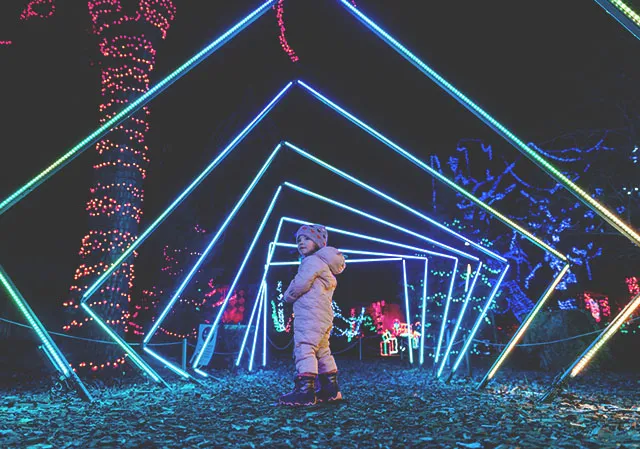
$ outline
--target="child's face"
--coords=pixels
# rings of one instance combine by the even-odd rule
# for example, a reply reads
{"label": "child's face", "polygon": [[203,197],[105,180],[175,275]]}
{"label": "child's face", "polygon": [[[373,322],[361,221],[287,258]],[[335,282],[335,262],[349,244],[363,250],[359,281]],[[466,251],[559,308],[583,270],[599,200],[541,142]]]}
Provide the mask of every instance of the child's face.
{"label": "child's face", "polygon": [[314,253],[318,248],[315,242],[303,235],[298,235],[297,242],[298,250],[301,255],[305,257],[310,254]]}

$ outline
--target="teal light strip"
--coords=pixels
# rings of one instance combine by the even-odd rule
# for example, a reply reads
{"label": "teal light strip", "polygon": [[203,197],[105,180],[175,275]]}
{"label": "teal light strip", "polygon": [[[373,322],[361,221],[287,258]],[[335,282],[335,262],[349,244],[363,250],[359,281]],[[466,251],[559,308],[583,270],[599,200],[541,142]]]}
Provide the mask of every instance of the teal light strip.
{"label": "teal light strip", "polygon": [[586,367],[597,352],[619,329],[624,323],[636,310],[640,305],[640,293],[631,300],[584,351],[565,371],[555,378],[551,387],[543,396],[539,401],[544,403],[552,401],[557,394],[562,385],[571,377],[572,378],[576,376]]}
{"label": "teal light strip", "polygon": [[9,295],[40,340],[46,352],[54,363],[55,369],[65,376],[69,376],[69,363],[64,360],[57,349],[57,347],[42,324],[10,278],[2,266],[0,266],[0,281]]}
{"label": "teal light strip", "polygon": [[[228,293],[223,302],[220,306],[216,317],[212,325],[211,329],[200,350],[195,357],[195,359],[192,364],[193,368],[198,368],[205,351],[210,342],[215,331],[224,313],[226,306],[234,292],[237,284],[242,273],[259,238],[262,233],[271,214],[276,204],[283,186],[279,186],[276,191],[256,231],[253,239],[246,252],[242,262],[230,287]],[[259,309],[258,314],[259,316],[261,308]]]}
{"label": "teal light strip", "polygon": [[424,351],[426,331],[425,330],[426,317],[427,297],[428,270],[428,259],[425,259],[424,273],[423,278],[422,307],[421,320],[421,332],[422,334],[420,338],[421,343],[420,345],[419,362],[420,366],[424,364]]}
{"label": "teal light strip", "polygon": [[36,334],[42,345],[43,350],[55,369],[62,375],[73,382],[85,400],[92,402],[93,398],[75,372],[70,367],[69,363],[64,356],[43,325],[37,317],[7,273],[0,264],[0,282],[5,289],[7,293]]}
{"label": "teal light strip", "polygon": [[625,2],[618,0],[595,0],[600,6],[624,27],[638,39],[640,39],[640,16],[630,7]]}
{"label": "teal light strip", "polygon": [[505,347],[501,352],[495,362],[481,381],[478,386],[479,389],[483,389],[495,375],[506,360],[512,351],[523,336],[537,314],[542,308],[555,290],[558,285],[569,270],[570,265],[566,264],[552,281],[540,298],[534,307],[523,321],[516,332]]}
{"label": "teal light strip", "polygon": [[437,377],[441,376],[455,342],[455,339],[460,328],[473,291],[482,268],[483,264],[480,262],[477,269],[469,290],[463,303],[461,309],[457,318],[446,349],[437,372]]}
{"label": "teal light strip", "polygon": [[411,339],[411,331],[412,327],[410,310],[409,303],[408,289],[407,282],[406,265],[406,261],[402,258],[403,280],[404,287],[403,291],[404,295],[405,309],[407,324],[407,330],[408,334],[407,339],[407,345],[409,357],[409,363],[413,366],[413,351]]}
{"label": "teal light strip", "polygon": [[154,381],[168,387],[168,385],[161,376],[156,373],[131,347],[127,342],[126,342],[106,324],[104,322],[86,303],[81,303],[81,306],[84,310],[111,338],[113,340],[128,354],[131,360],[138,368],[149,376]]}
{"label": "teal light strip", "polygon": [[0,215],[1,215],[78,156],[94,143],[98,141],[112,129],[127,119],[158,95],[212,54],[269,10],[276,0],[268,0],[255,10],[224,33],[150,89],[94,131],[48,167],[0,203]]}
{"label": "teal light strip", "polygon": [[446,382],[450,381],[458,368],[474,340],[474,338],[488,311],[492,304],[495,297],[498,292],[506,274],[509,269],[509,265],[506,265],[496,283],[495,283],[491,292],[474,325],[466,337],[466,341],[455,362],[454,363]]}

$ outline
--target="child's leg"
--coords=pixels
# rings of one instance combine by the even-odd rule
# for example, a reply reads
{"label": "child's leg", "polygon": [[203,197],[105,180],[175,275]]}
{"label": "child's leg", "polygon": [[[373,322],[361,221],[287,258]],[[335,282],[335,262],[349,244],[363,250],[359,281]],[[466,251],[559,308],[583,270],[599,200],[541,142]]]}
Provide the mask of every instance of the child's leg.
{"label": "child's leg", "polygon": [[331,328],[329,329],[320,343],[317,351],[319,376],[318,375],[319,387],[317,391],[317,400],[320,402],[327,402],[338,401],[343,399],[337,380],[337,367],[334,358],[331,354],[329,343],[329,339]]}
{"label": "child's leg", "polygon": [[329,344],[329,339],[331,330],[331,326],[325,333],[322,337],[318,346],[316,355],[317,359],[318,373],[323,374],[328,373],[332,373],[337,371],[337,366],[331,352]]}
{"label": "child's leg", "polygon": [[316,354],[317,346],[313,342],[309,342],[303,337],[295,333],[294,329],[294,353],[297,375],[317,375],[318,371],[318,361]]}
{"label": "child's leg", "polygon": [[296,332],[294,327],[294,352],[297,374],[294,381],[295,385],[293,391],[280,397],[279,403],[285,405],[290,405],[294,406],[301,405],[311,405],[316,403],[315,381],[318,370],[318,364],[316,356],[317,342],[309,342],[308,339],[315,340],[317,338],[309,338],[308,332]]}

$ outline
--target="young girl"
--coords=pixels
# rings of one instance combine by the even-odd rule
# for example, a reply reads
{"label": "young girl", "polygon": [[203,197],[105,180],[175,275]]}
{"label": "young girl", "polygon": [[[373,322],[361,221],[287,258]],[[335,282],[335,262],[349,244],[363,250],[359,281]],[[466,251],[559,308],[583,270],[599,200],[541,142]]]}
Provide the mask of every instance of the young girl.
{"label": "young girl", "polygon": [[[337,249],[327,246],[327,229],[322,225],[305,225],[300,227],[296,234],[298,250],[302,257],[298,272],[286,291],[284,297],[286,302],[293,303],[294,317],[294,353],[297,373],[295,379],[295,386],[293,391],[280,397],[280,405],[312,405],[317,402],[325,402],[341,400],[342,396],[337,383],[337,367],[329,346],[329,338],[333,323],[332,297],[337,284],[335,276],[345,269],[345,259]],[[315,382],[318,375],[319,387],[317,392]]]}

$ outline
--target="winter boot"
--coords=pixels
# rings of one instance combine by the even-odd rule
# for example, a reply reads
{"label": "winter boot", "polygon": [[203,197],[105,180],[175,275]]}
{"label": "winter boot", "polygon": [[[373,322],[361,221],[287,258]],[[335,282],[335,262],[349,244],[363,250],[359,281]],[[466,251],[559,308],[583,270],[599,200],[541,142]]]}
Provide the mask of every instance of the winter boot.
{"label": "winter boot", "polygon": [[337,380],[337,372],[329,373],[319,374],[318,378],[319,382],[319,388],[316,393],[318,402],[329,402],[338,401],[343,399]]}
{"label": "winter boot", "polygon": [[298,375],[295,379],[295,386],[292,392],[281,396],[279,400],[279,404],[284,405],[293,406],[312,405],[316,404],[315,379],[315,375]]}

